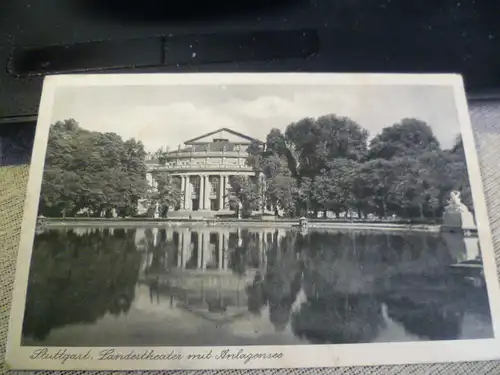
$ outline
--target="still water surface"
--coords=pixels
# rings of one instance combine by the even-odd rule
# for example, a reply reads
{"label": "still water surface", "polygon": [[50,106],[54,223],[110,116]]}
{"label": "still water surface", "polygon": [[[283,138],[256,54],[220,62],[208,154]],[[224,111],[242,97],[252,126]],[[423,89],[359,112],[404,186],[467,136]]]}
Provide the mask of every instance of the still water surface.
{"label": "still water surface", "polygon": [[463,238],[458,235],[415,232],[310,231],[306,234],[284,229],[235,229],[214,228],[149,228],[109,229],[81,228],[49,230],[37,235],[32,259],[23,329],[23,344],[50,346],[103,346],[264,345],[389,342],[400,341],[467,339],[493,337],[485,286],[470,285],[463,274],[451,274],[449,265],[477,256],[477,245],[466,246]]}

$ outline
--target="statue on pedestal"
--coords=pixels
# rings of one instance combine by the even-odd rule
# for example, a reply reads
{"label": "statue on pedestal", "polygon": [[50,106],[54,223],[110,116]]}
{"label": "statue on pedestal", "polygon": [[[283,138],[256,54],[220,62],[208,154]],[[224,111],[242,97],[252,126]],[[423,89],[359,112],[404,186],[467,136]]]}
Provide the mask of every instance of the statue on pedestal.
{"label": "statue on pedestal", "polygon": [[461,200],[459,191],[452,191],[450,194],[450,198],[448,204],[445,208],[443,218],[443,228],[450,231],[457,230],[461,230],[465,232],[469,232],[477,229],[474,218],[472,214],[467,207],[463,204]]}
{"label": "statue on pedestal", "polygon": [[445,208],[446,211],[451,212],[451,211],[456,212],[469,212],[468,208],[461,202],[460,193],[459,191],[452,191],[450,194],[450,198],[448,202],[448,204]]}

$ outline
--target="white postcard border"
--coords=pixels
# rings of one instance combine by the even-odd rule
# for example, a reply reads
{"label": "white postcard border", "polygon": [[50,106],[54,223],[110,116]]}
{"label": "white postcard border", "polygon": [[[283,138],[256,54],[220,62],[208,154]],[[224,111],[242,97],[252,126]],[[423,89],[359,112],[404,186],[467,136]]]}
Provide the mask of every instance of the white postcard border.
{"label": "white postcard border", "polygon": [[[39,113],[23,217],[7,346],[6,361],[9,368],[23,370],[68,370],[75,369],[118,370],[215,369],[285,368],[431,363],[462,361],[489,360],[500,358],[500,288],[480,169],[462,81],[460,75],[418,74],[323,74],[297,73],[197,74],[149,74],[73,75],[51,76],[45,79]],[[21,346],[21,334],[29,271],[44,164],[55,93],[58,88],[65,86],[151,86],[194,85],[227,85],[257,85],[411,85],[448,86],[454,89],[454,97],[460,121],[482,252],[495,339],[383,343],[328,345],[261,346],[221,347],[160,347],[66,348],[46,347],[48,354],[61,353],[58,359],[32,359],[35,350],[44,350],[45,347],[31,347]],[[157,355],[165,355],[173,351],[184,356],[182,360],[157,359],[99,360],[99,353],[104,350],[112,350],[123,355],[134,353],[139,355],[152,350]],[[263,353],[283,353],[272,359],[228,359],[216,358],[224,349],[236,354],[241,348],[245,355]],[[195,353],[205,354],[211,351],[210,359],[187,359],[187,355]],[[95,359],[84,360],[72,357],[87,354]]]}

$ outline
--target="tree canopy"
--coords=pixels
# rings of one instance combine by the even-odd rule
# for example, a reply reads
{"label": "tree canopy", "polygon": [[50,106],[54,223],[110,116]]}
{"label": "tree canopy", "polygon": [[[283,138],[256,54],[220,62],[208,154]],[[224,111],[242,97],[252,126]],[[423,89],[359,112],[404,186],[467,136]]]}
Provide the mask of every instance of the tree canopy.
{"label": "tree canopy", "polygon": [[73,215],[82,210],[86,210],[87,214],[92,216],[109,215],[113,209],[121,216],[134,215],[139,200],[146,195],[147,187],[145,158],[146,154],[142,143],[133,139],[125,141],[115,133],[107,133],[93,132],[81,128],[75,120],[70,119],[53,124],[50,129],[42,187],[39,212],[46,216],[60,216]]}
{"label": "tree canopy", "polygon": [[464,203],[473,209],[464,152],[461,138],[457,137],[455,144],[448,150],[441,149],[439,142],[428,124],[418,119],[406,118],[395,124],[385,128],[368,143],[368,132],[350,118],[326,115],[316,118],[305,118],[288,125],[284,132],[278,129],[272,129],[267,136],[264,148],[255,143],[248,148],[249,156],[247,162],[261,178],[260,183],[265,185],[265,203],[284,210],[288,215],[300,215],[320,211],[332,211],[338,215],[354,212],[361,218],[371,214],[381,217],[393,215],[406,218],[440,217],[452,190],[461,190]]}
{"label": "tree canopy", "polygon": [[430,151],[439,150],[440,146],[439,142],[435,136],[430,126],[424,122],[416,119],[412,119],[406,118],[400,122],[386,128],[370,142],[370,158],[377,158],[390,159],[403,156],[418,155],[424,152]]}

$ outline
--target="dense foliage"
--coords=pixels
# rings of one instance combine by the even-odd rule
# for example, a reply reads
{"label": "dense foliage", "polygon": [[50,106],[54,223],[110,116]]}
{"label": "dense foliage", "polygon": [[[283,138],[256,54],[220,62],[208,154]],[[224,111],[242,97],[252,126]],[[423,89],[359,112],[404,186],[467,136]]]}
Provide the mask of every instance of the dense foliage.
{"label": "dense foliage", "polygon": [[[427,218],[440,217],[452,190],[461,190],[463,202],[472,209],[472,202],[462,142],[459,136],[451,149],[443,150],[429,125],[417,119],[404,119],[400,122],[384,129],[368,143],[368,132],[350,119],[329,115],[315,119],[307,118],[289,125],[283,134],[278,128],[271,130],[263,147],[255,144],[249,148],[248,164],[253,167],[257,175],[265,178],[246,180],[248,184],[262,183],[266,185],[265,204],[279,208],[285,215],[293,216],[310,214],[329,210],[337,215],[354,213],[361,218],[366,218],[369,213],[381,218],[395,215],[406,218]],[[242,202],[255,201],[240,194],[247,190],[239,180],[238,190]]]}
{"label": "dense foliage", "polygon": [[[430,218],[440,217],[452,190],[459,190],[466,205],[473,208],[462,141],[459,136],[451,149],[442,149],[430,126],[417,119],[405,119],[384,129],[370,140],[368,132],[349,118],[326,115],[315,119],[307,118],[288,125],[284,131],[272,129],[263,145],[256,143],[250,145],[247,163],[254,169],[256,176],[252,178],[238,177],[230,178],[229,207],[246,215],[264,208],[286,216],[315,215],[321,211],[330,211],[336,214],[366,218],[369,214],[377,217]],[[155,174],[156,190],[149,187],[146,178],[145,150],[143,144],[133,139],[125,141],[115,133],[93,132],[80,128],[74,119],[53,124],[50,132],[40,204],[40,213],[46,216],[74,216],[78,213],[93,216],[110,216],[113,212],[120,216],[135,216],[139,199],[145,199],[151,216],[157,206],[162,217],[167,216],[168,208],[178,206],[182,198],[180,183],[167,174]],[[165,163],[167,150],[161,149],[154,155],[161,163]]]}
{"label": "dense foliage", "polygon": [[80,127],[75,120],[69,119],[52,125],[50,131],[40,200],[39,213],[45,216],[74,216],[78,214],[92,216],[110,216],[114,213],[119,216],[132,216],[136,214],[139,200],[146,198],[148,206],[153,206],[158,202],[162,209],[165,205],[176,204],[180,199],[179,193],[172,188],[173,184],[172,179],[167,176],[156,175],[158,189],[154,191],[147,184],[145,159],[147,154],[142,143],[133,139],[124,141],[120,136],[114,133],[91,132]]}

